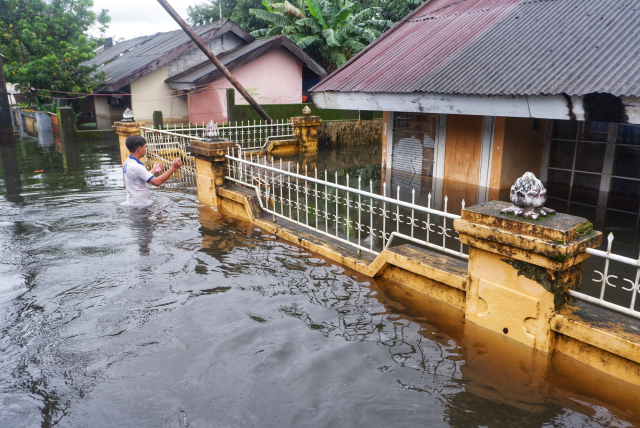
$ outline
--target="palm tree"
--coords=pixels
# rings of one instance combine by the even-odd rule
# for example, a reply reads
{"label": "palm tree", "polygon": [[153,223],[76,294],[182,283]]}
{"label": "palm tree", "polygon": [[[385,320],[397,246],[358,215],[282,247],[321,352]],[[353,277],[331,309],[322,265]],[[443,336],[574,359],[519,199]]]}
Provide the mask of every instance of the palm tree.
{"label": "palm tree", "polygon": [[269,37],[284,34],[309,54],[318,59],[327,70],[331,72],[343,64],[374,40],[384,31],[392,26],[391,22],[380,18],[379,8],[370,7],[357,11],[356,4],[346,0],[284,0],[275,4],[275,0],[261,0],[265,9],[250,9],[251,14],[269,23],[270,27],[251,32],[254,37]]}

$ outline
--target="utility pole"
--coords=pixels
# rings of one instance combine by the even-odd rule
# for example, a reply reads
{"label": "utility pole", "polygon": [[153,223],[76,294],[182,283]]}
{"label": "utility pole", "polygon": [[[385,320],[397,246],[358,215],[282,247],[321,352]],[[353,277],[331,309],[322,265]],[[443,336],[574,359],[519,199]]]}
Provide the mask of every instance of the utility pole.
{"label": "utility pole", "polygon": [[3,59],[5,58],[0,52],[0,145],[11,145],[15,144],[15,140],[11,117],[11,113],[7,90],[3,66]]}
{"label": "utility pole", "polygon": [[166,0],[157,0],[161,5],[193,41],[229,81],[241,94],[256,111],[268,124],[272,124],[273,121],[270,117],[236,79],[231,74],[229,71],[211,51],[202,41],[198,36],[188,25],[175,11]]}

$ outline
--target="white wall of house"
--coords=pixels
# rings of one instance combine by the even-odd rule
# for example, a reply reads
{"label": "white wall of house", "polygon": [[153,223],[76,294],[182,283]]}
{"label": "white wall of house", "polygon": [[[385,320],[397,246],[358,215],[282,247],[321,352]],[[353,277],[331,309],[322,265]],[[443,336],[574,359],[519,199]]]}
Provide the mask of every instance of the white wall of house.
{"label": "white wall of house", "polygon": [[136,120],[145,122],[148,126],[153,124],[153,112],[157,110],[162,111],[164,123],[189,123],[189,118],[188,103],[186,95],[178,96],[175,93],[165,82],[168,77],[168,66],[164,66],[131,83],[131,98],[132,108]]}
{"label": "white wall of house", "polygon": [[[185,71],[208,60],[208,59],[200,49],[197,48],[190,51],[168,64],[168,77],[172,77]],[[229,32],[213,39],[206,44],[210,48],[214,55],[219,55],[245,43],[244,41],[234,34]]]}
{"label": "white wall of house", "polygon": [[97,129],[110,129],[112,125],[111,115],[110,108],[106,99],[108,98],[94,97],[95,112],[96,116]]}

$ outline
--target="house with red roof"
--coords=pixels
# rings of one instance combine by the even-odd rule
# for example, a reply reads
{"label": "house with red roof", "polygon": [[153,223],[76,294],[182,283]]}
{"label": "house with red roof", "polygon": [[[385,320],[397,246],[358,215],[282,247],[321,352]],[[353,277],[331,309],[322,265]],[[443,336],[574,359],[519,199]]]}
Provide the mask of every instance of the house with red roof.
{"label": "house with red roof", "polygon": [[312,100],[320,108],[383,111],[384,119],[383,163],[388,185],[402,184],[427,192],[472,204],[490,199],[507,200],[509,188],[524,172],[531,171],[547,184],[550,206],[592,219],[601,231],[619,216],[628,216],[637,236],[640,211],[640,6],[637,1],[612,0],[428,0],[340,68],[312,88]]}

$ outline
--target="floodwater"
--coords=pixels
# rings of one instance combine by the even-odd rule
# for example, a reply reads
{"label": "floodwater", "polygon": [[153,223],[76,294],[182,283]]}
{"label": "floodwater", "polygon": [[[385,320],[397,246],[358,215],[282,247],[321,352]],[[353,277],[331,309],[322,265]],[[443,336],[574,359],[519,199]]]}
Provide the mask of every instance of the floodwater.
{"label": "floodwater", "polygon": [[58,151],[26,140],[13,149],[3,149],[0,212],[0,427],[465,427],[628,427],[640,423],[640,389],[559,356],[551,358],[466,322],[461,313],[444,304],[411,293],[395,284],[368,278],[268,234],[242,221],[222,215],[179,193],[154,192],[155,205],[148,211],[131,210],[120,205],[124,198],[116,142],[75,142]]}

